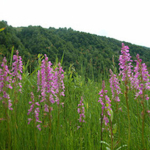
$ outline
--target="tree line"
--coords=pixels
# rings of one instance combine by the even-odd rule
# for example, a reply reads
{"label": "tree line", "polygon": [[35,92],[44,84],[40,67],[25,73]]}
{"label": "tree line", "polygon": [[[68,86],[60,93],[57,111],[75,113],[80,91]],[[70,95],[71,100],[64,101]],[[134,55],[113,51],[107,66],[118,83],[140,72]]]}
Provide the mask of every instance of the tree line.
{"label": "tree line", "polygon": [[30,70],[31,72],[37,64],[38,54],[47,54],[47,55],[52,63],[55,63],[57,57],[59,61],[63,58],[63,65],[65,71],[72,65],[77,72],[82,75],[83,74],[88,78],[98,78],[100,74],[104,75],[108,72],[108,68],[112,68],[114,64],[118,69],[118,63],[119,63],[118,59],[120,54],[121,44],[123,42],[129,46],[131,55],[133,60],[135,59],[137,53],[140,54],[141,59],[145,62],[150,70],[150,60],[149,62],[150,54],[150,48],[140,46],[110,38],[104,36],[100,36],[88,33],[76,31],[71,28],[62,28],[56,29],[52,27],[46,28],[42,28],[41,26],[15,27],[8,25],[6,21],[0,21],[0,28],[6,28],[0,34],[0,61],[3,56],[7,56],[7,59],[11,54],[12,46],[15,50],[19,50],[20,55],[22,56],[25,62],[29,61],[31,67]]}

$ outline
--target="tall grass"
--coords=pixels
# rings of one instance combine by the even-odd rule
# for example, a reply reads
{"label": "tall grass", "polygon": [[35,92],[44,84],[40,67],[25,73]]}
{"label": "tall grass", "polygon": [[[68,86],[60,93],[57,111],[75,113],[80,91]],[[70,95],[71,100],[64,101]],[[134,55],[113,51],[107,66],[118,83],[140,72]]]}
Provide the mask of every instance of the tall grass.
{"label": "tall grass", "polygon": [[[147,72],[146,68],[143,69],[146,75],[140,73],[142,70],[142,65],[141,60],[137,59],[140,65],[137,64],[135,69],[133,68],[130,75],[133,78],[125,78],[122,81],[123,73],[118,74],[115,69],[110,73],[111,77],[101,77],[98,82],[94,82],[94,74],[91,75],[92,79],[85,80],[84,67],[82,63],[82,76],[79,75],[71,65],[68,72],[63,72],[61,65],[57,63],[54,65],[51,64],[46,56],[39,55],[38,60],[39,65],[30,75],[27,70],[28,66],[24,64],[14,75],[14,69],[12,69],[12,65],[18,62],[17,66],[21,65],[18,53],[14,56],[11,56],[11,61],[1,60],[0,79],[0,149],[18,150],[23,149],[27,150],[34,149],[40,150],[47,149],[67,149],[71,150],[78,149],[109,149],[113,150],[126,149],[149,149],[150,145],[149,139],[150,129],[149,124],[150,120],[149,111],[149,75]],[[117,93],[116,85],[120,86],[120,93]],[[105,90],[102,86],[102,80],[105,79]],[[9,71],[6,74],[7,66]],[[123,72],[123,67],[119,70]],[[102,95],[102,88],[104,91],[103,96]],[[127,47],[123,45],[122,49]],[[128,59],[125,65],[128,65]],[[9,94],[5,97],[5,93]],[[129,70],[125,72],[128,74]],[[114,88],[114,94],[112,89],[112,88]],[[101,96],[101,102],[99,100]],[[138,85],[133,83],[138,83]]]}

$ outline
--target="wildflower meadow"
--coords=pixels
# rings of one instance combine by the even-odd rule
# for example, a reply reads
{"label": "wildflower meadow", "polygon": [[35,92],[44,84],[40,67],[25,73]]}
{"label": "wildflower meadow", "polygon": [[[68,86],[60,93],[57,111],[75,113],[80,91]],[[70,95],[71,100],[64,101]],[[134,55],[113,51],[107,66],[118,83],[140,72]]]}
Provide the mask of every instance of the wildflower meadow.
{"label": "wildflower meadow", "polygon": [[18,50],[16,51],[12,50],[11,58],[2,58],[0,66],[0,150],[52,150],[76,150],[80,149],[91,150],[119,150],[123,149],[134,150],[146,150],[150,149],[150,108],[149,104],[150,88],[150,75],[145,64],[137,53],[136,60],[132,60],[129,51],[129,47],[122,44],[121,53],[119,57],[119,71],[115,66],[108,71],[109,77],[104,76],[97,82],[90,79],[85,80],[84,76],[80,76],[72,67],[71,64],[68,71],[64,71],[62,67],[63,61],[52,64],[49,58],[45,55],[39,54],[37,60],[38,64],[32,73],[28,73],[28,64],[24,64]]}

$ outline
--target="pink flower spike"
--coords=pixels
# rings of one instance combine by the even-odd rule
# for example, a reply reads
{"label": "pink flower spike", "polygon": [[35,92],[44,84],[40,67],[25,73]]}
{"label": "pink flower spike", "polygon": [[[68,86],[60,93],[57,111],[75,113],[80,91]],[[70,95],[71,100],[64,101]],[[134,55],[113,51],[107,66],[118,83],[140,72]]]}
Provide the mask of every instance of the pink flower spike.
{"label": "pink flower spike", "polygon": [[100,103],[102,107],[101,106],[102,110],[102,113],[101,114],[103,118],[103,120],[106,126],[108,124],[109,120],[108,118],[112,117],[111,116],[110,110],[112,110],[111,107],[111,102],[110,98],[105,94],[107,94],[107,90],[105,90],[105,83],[103,80],[102,84],[102,88],[100,92],[99,91],[100,97],[98,102],[100,102]]}
{"label": "pink flower spike", "polygon": [[125,81],[128,77],[130,79],[132,73],[132,69],[131,69],[133,66],[131,64],[132,61],[131,58],[129,51],[129,47],[124,45],[124,43],[122,43],[121,54],[119,57],[119,67],[120,65],[119,69],[120,71],[119,75],[122,75],[122,81]]}
{"label": "pink flower spike", "polygon": [[112,71],[110,68],[110,79],[109,79],[111,91],[112,93],[112,101],[113,99],[116,103],[118,105],[120,101],[119,94],[123,94],[121,92],[120,84],[119,81],[117,77]]}
{"label": "pink flower spike", "polygon": [[9,110],[13,110],[12,105],[9,94],[6,92],[10,89],[12,89],[11,82],[12,84],[12,75],[9,70],[7,65],[7,61],[5,57],[4,57],[1,65],[2,69],[0,67],[0,91],[1,97],[0,95],[0,100],[5,99],[1,102],[5,104],[7,103],[9,105],[7,105]]}
{"label": "pink flower spike", "polygon": [[80,116],[78,120],[80,121],[78,122],[84,122],[86,121],[82,118],[85,118],[85,112],[84,108],[83,97],[81,97],[81,100],[79,104],[78,103],[78,107],[77,111],[79,115]]}

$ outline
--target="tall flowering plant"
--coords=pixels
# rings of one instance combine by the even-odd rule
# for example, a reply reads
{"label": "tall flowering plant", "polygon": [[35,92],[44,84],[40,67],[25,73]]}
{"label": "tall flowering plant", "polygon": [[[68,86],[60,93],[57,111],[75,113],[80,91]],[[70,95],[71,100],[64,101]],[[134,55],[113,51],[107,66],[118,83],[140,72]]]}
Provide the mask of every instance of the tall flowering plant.
{"label": "tall flowering plant", "polygon": [[[9,117],[10,115],[9,110],[13,110],[12,105],[12,101],[9,94],[9,89],[12,89],[11,82],[12,82],[11,75],[10,71],[9,70],[7,65],[7,61],[5,57],[4,56],[3,61],[1,65],[0,72],[0,104],[2,104],[1,111],[0,110],[0,115],[2,115],[2,118],[0,118],[1,120],[5,120],[7,121],[3,123],[7,123],[5,124],[6,130],[6,137],[5,139],[6,143],[6,147],[7,145],[9,150],[10,148],[11,140],[10,123],[10,117]],[[4,111],[3,110],[4,107]],[[4,114],[2,113],[4,112]],[[3,130],[5,130],[4,128]]]}
{"label": "tall flowering plant", "polygon": [[[21,91],[22,86],[20,81],[22,80],[21,72],[22,74],[22,69],[23,63],[22,65],[22,60],[21,56],[18,55],[19,53],[17,50],[16,53],[17,55],[13,55],[13,59],[14,63],[13,61],[12,66],[11,72],[8,67],[6,58],[4,56],[3,61],[1,65],[0,72],[0,100],[2,100],[3,105],[7,108],[8,106],[9,110],[13,110],[12,105],[12,99],[11,101],[10,96],[8,92],[8,89],[13,89],[13,87],[16,88],[16,86],[20,86],[19,87],[18,91],[22,92]],[[17,91],[16,89],[15,94]],[[19,79],[19,83],[18,81]]]}
{"label": "tall flowering plant", "polygon": [[[111,106],[111,101],[109,97],[107,96],[107,92],[109,91],[105,90],[105,83],[103,80],[102,84],[102,88],[100,92],[99,93],[100,97],[98,101],[99,102],[100,102],[102,110],[101,117],[101,145],[103,141],[102,131],[103,133],[103,122],[105,125],[105,127],[107,127],[111,134],[111,149],[113,149],[113,136],[112,125],[113,115],[112,111],[113,113]],[[110,125],[107,124],[110,122]]]}
{"label": "tall flowering plant", "polygon": [[[12,106],[12,102],[9,95],[8,90],[8,89],[12,89],[11,82],[12,82],[11,75],[10,71],[9,70],[7,65],[7,61],[5,57],[4,57],[3,61],[1,65],[2,68],[0,68],[0,100],[3,104],[6,110],[8,108],[9,110],[13,110]],[[7,116],[7,110],[5,115]]]}
{"label": "tall flowering plant", "polygon": [[134,68],[134,72],[135,74],[133,75],[133,79],[132,86],[135,90],[136,91],[135,95],[135,99],[140,99],[140,103],[142,107],[143,111],[142,109],[142,141],[143,147],[145,146],[144,137],[144,130],[145,112],[146,112],[145,101],[149,100],[149,96],[145,93],[150,89],[150,83],[149,76],[150,76],[148,72],[147,67],[145,63],[142,63],[142,58],[141,60],[138,53],[136,57],[137,59],[136,61],[135,59],[136,65]]}
{"label": "tall flowering plant", "polygon": [[54,84],[56,91],[57,95],[56,96],[56,101],[59,106],[60,103],[60,98],[61,96],[65,96],[64,91],[65,93],[65,88],[63,80],[64,78],[64,70],[63,70],[61,65],[59,62],[58,65],[55,69],[54,77],[55,83],[54,81],[55,85]]}
{"label": "tall flowering plant", "polygon": [[12,64],[12,71],[11,69],[12,74],[11,72],[12,78],[12,82],[14,85],[14,87],[18,86],[19,88],[18,92],[19,90],[21,93],[21,90],[22,86],[20,81],[22,80],[22,74],[21,76],[22,72],[23,65],[21,56],[19,56],[19,52],[17,49],[16,54],[17,55],[13,55],[13,60],[14,62]]}
{"label": "tall flowering plant", "polygon": [[117,112],[119,108],[118,109],[118,105],[120,101],[119,94],[121,94],[121,90],[119,81],[117,77],[112,71],[110,68],[110,79],[109,79],[111,91],[112,93],[112,101],[113,99],[116,103],[116,112]]}
{"label": "tall flowering plant", "polygon": [[82,139],[83,141],[82,134],[82,128],[79,127],[82,127],[82,124],[86,121],[84,120],[85,116],[85,110],[83,101],[83,97],[82,96],[79,104],[78,103],[78,107],[77,111],[79,115],[79,119],[78,119],[80,123],[80,126],[78,126],[78,130],[80,128],[80,147],[82,150],[82,141],[83,143]]}
{"label": "tall flowering plant", "polygon": [[134,73],[135,73],[133,77],[133,81],[135,82],[132,82],[133,87],[137,90],[136,91],[135,98],[136,98],[140,97],[142,100],[146,99],[144,100],[149,100],[148,94],[147,96],[145,93],[145,91],[150,89],[150,83],[149,76],[150,76],[148,72],[147,67],[145,63],[142,63],[142,59],[139,58],[139,54],[138,53],[136,57],[137,59],[136,61],[135,59],[136,65],[134,68]]}
{"label": "tall flowering plant", "polygon": [[[29,125],[32,119],[34,122],[34,123],[37,122],[35,123],[41,123],[41,121],[39,119],[39,111],[40,113],[39,106],[40,106],[39,102],[35,102],[34,95],[32,91],[31,94],[31,99],[33,100],[28,103],[31,104],[30,107],[30,109],[28,109],[28,116],[29,114],[33,115],[33,119],[32,118],[28,118],[28,123]],[[40,125],[41,124],[38,124],[37,127],[40,131],[41,130]]]}
{"label": "tall flowering plant", "polygon": [[102,87],[102,88],[100,92],[99,93],[100,97],[98,101],[101,105],[102,107],[101,106],[102,110],[101,116],[102,118],[102,123],[104,120],[104,125],[105,123],[106,127],[109,121],[109,118],[111,115],[110,111],[112,110],[111,107],[111,101],[109,97],[107,95],[107,90],[105,90],[105,83],[103,80]]}
{"label": "tall flowering plant", "polygon": [[128,149],[130,149],[130,134],[131,130],[130,127],[131,129],[130,120],[129,105],[128,93],[129,89],[129,88],[132,78],[133,73],[132,72],[132,66],[133,68],[132,64],[133,60],[132,62],[131,57],[129,51],[129,47],[124,45],[124,43],[122,43],[121,54],[119,58],[119,68],[120,72],[119,74],[122,78],[123,83],[124,81],[125,89],[125,93],[124,91],[125,96],[127,109],[128,115]]}
{"label": "tall flowering plant", "polygon": [[43,109],[42,111],[44,115],[44,117],[43,124],[45,121],[46,116],[47,116],[49,121],[47,125],[45,126],[48,126],[50,131],[49,134],[48,145],[48,149],[51,137],[51,128],[52,114],[51,112],[53,109],[52,105],[56,102],[58,106],[58,116],[57,127],[57,131],[59,131],[59,124],[60,102],[60,98],[61,96],[65,96],[64,92],[65,90],[64,81],[63,83],[64,76],[64,72],[60,64],[61,63],[59,63],[57,68],[53,69],[52,64],[48,59],[47,55],[45,53],[45,59],[42,60],[41,64],[40,69],[38,72],[38,77],[37,75],[38,81],[37,79],[38,92],[40,92],[39,99],[40,97],[40,103]]}
{"label": "tall flowering plant", "polygon": [[59,128],[60,124],[59,126],[60,116],[60,103],[63,107],[64,103],[62,102],[61,102],[60,98],[62,97],[60,96],[65,96],[64,91],[65,93],[65,88],[63,80],[64,78],[64,69],[63,71],[62,67],[60,63],[58,63],[55,69],[53,78],[54,82],[54,86],[56,91],[55,97],[55,101],[57,104],[58,113],[57,114],[57,131],[58,133],[56,134],[59,134]]}
{"label": "tall flowering plant", "polygon": [[132,75],[132,66],[133,68],[132,64],[133,60],[132,62],[131,57],[129,51],[129,47],[124,45],[124,43],[122,43],[121,54],[119,57],[119,68],[120,72],[119,75],[122,75],[122,81],[125,81],[126,86],[130,80],[130,78]]}
{"label": "tall flowering plant", "polygon": [[44,118],[47,116],[49,116],[50,125],[51,127],[51,112],[53,109],[52,104],[54,104],[56,102],[59,106],[60,102],[60,98],[61,96],[65,96],[64,91],[65,93],[65,88],[63,80],[64,78],[64,72],[60,64],[61,63],[59,63],[57,68],[53,69],[52,64],[48,59],[47,55],[45,53],[45,59],[42,60],[41,64],[40,69],[38,72],[37,81],[38,91],[40,94],[39,93],[40,102],[42,106],[43,110],[41,111],[43,112],[45,117]]}
{"label": "tall flowering plant", "polygon": [[38,72],[38,79],[37,83],[38,87],[38,91],[40,91],[40,95],[39,96],[41,100],[39,101],[44,104],[44,112],[48,112],[51,111],[52,107],[51,109],[51,104],[55,103],[55,101],[54,97],[56,97],[56,93],[57,87],[55,86],[56,82],[54,79],[54,72],[52,66],[51,68],[52,64],[49,60],[48,62],[48,57],[46,55],[45,53],[45,59],[43,59],[41,64],[41,68]]}
{"label": "tall flowering plant", "polygon": [[79,115],[79,120],[78,118],[79,122],[85,122],[84,117],[85,119],[85,112],[83,100],[83,98],[82,96],[79,104],[78,103],[78,107],[77,111]]}

